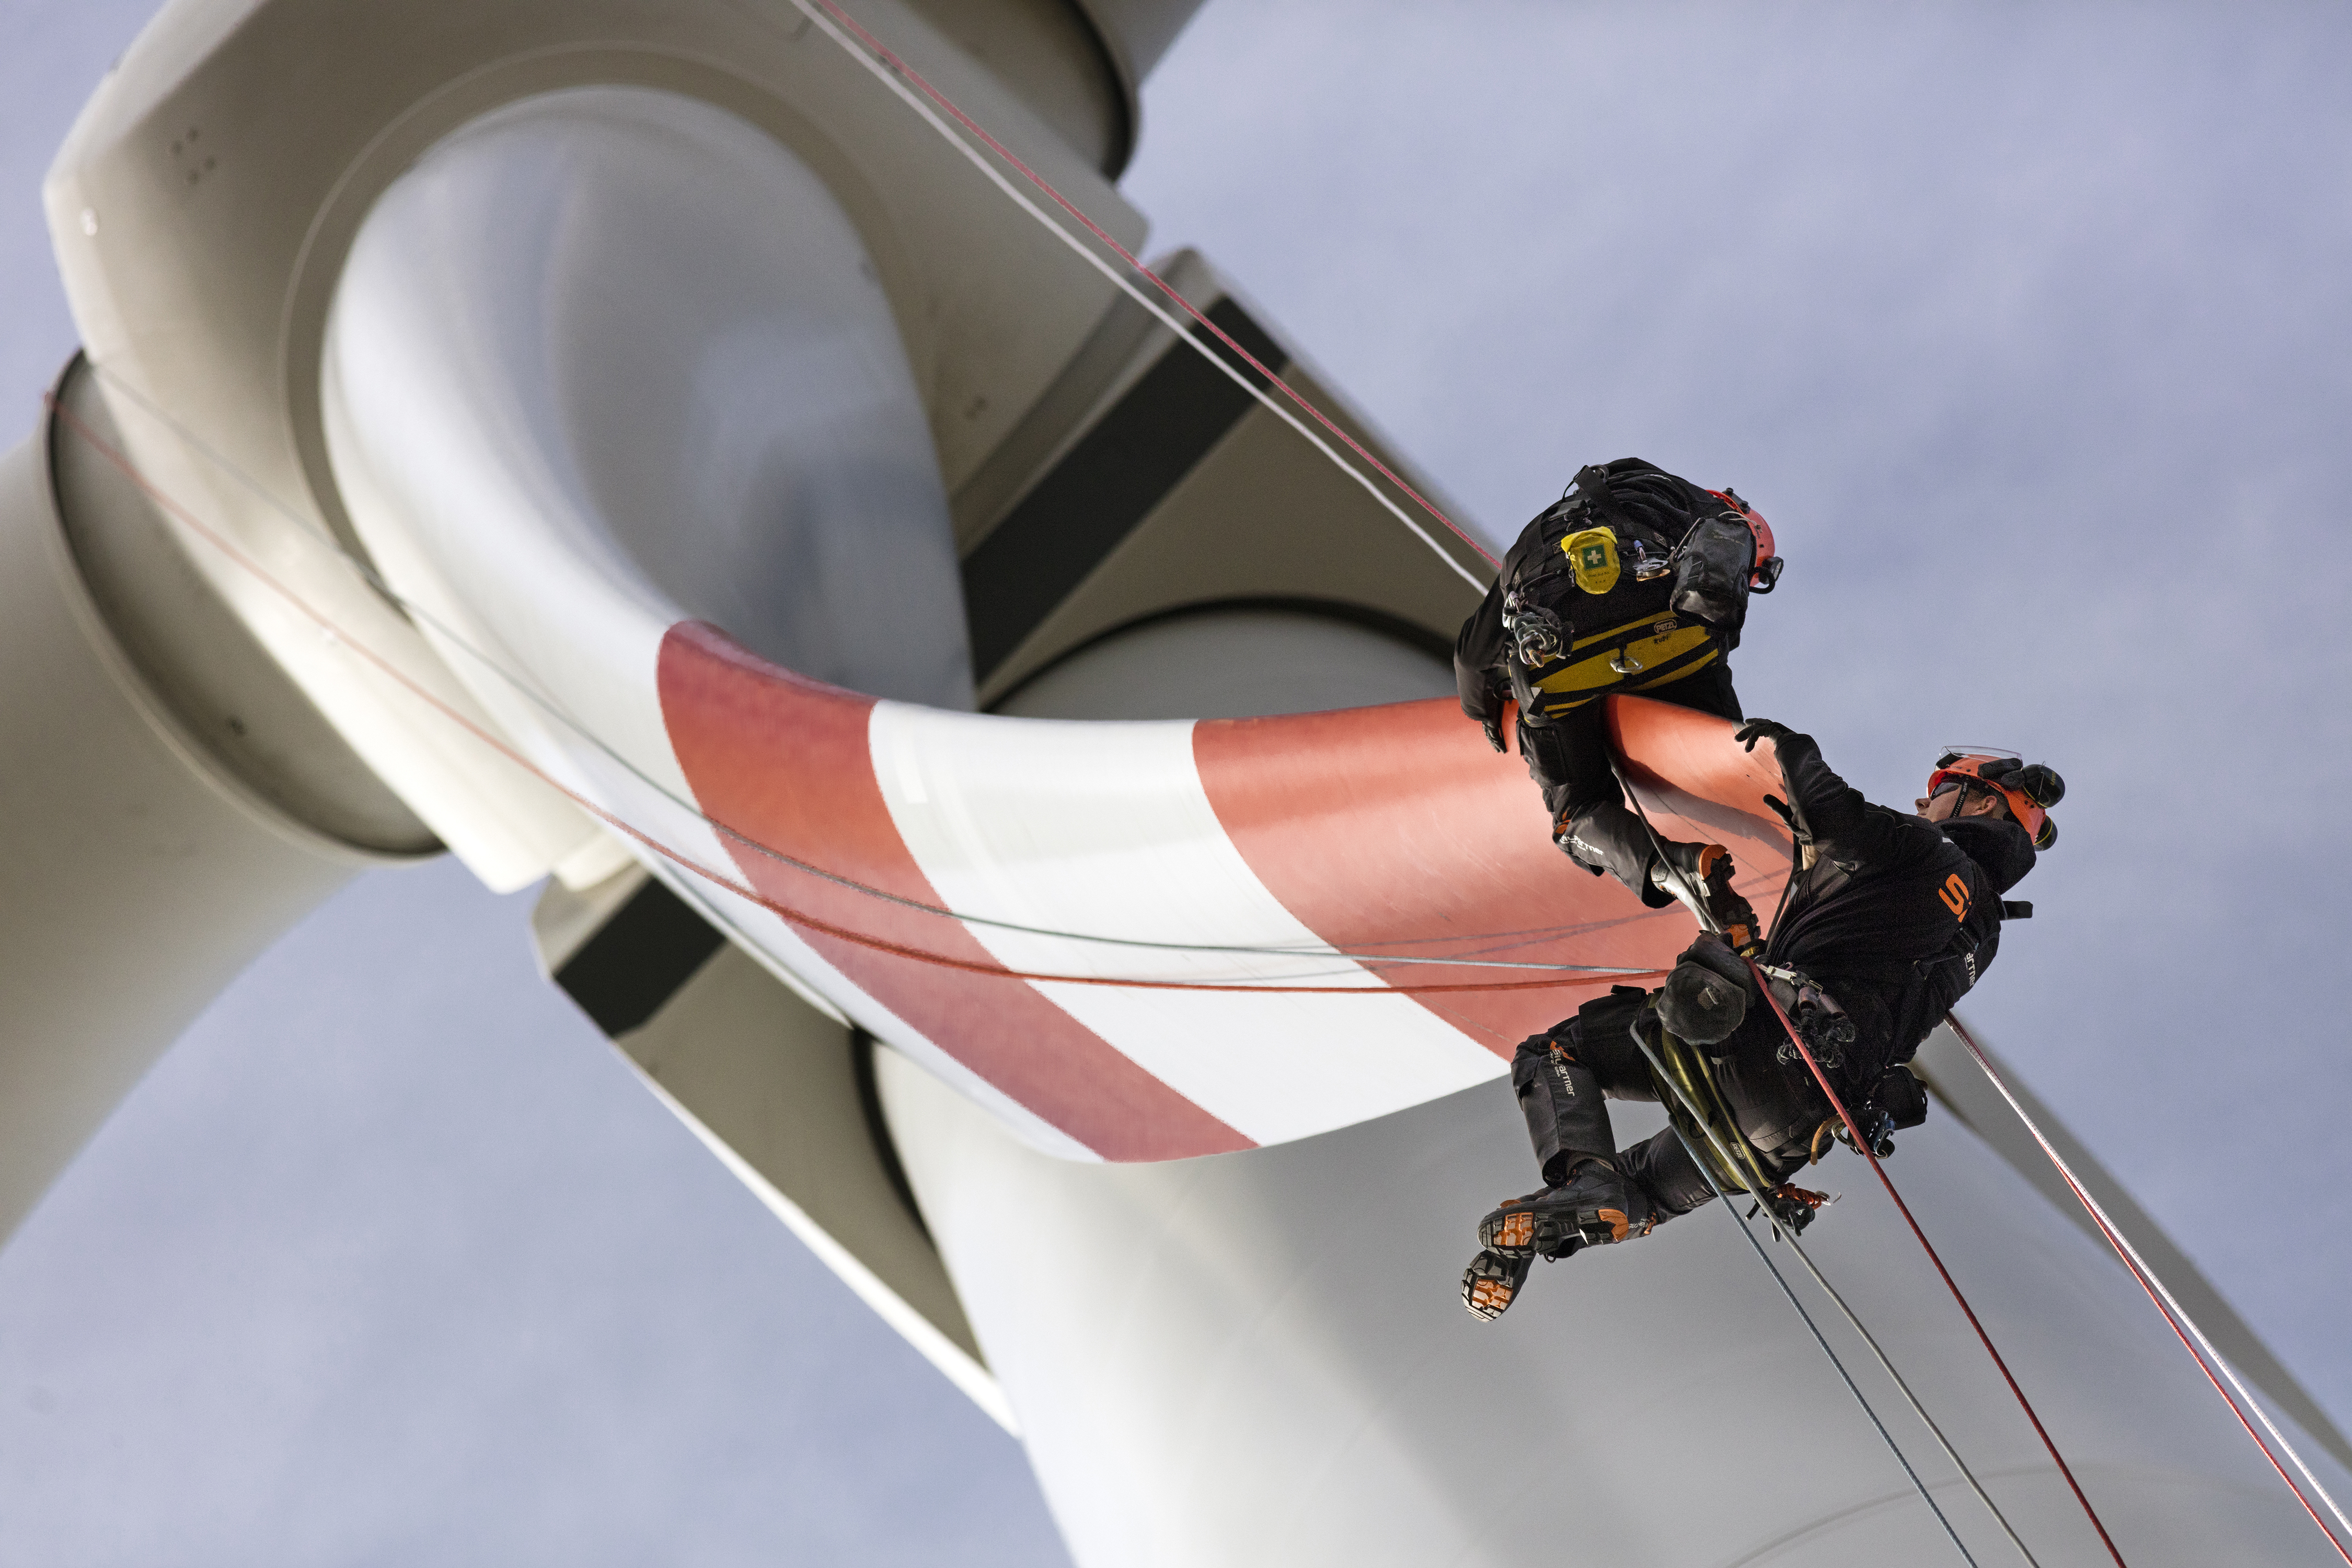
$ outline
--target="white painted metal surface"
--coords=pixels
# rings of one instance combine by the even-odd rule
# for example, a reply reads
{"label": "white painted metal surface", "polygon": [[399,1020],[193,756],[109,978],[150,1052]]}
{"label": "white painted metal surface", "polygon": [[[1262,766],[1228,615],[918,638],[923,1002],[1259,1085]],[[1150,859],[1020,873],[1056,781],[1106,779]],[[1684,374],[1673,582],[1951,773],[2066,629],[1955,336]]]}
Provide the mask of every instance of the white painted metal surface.
{"label": "white painted metal surface", "polygon": [[[594,87],[525,101],[461,131],[392,186],[358,237],[331,317],[322,384],[330,448],[345,504],[374,561],[478,704],[533,763],[701,866],[735,875],[725,843],[698,815],[665,731],[655,671],[663,636],[677,621],[717,615],[751,645],[847,685],[968,706],[970,689],[953,548],[929,440],[894,327],[855,234],[823,185],[775,140],[708,104],[645,89]],[[922,1035],[858,990],[780,919],[639,849],[683,893],[879,1035],[922,1052]],[[1044,1146],[1085,1152],[946,1057],[934,1063]]]}
{"label": "white painted metal surface", "polygon": [[[1499,1082],[1314,1141],[1168,1165],[1079,1167],[1034,1156],[909,1064],[886,1060],[882,1082],[902,1156],[1076,1559],[1093,1568],[1140,1565],[1601,1563],[1875,1568],[1960,1561],[1718,1204],[1640,1241],[1542,1266],[1506,1319],[1483,1326],[1463,1312],[1454,1286],[1485,1208],[1535,1184],[1516,1104]],[[2336,1560],[2117,1266],[1966,1130],[1935,1117],[1903,1139],[1891,1166],[2135,1568]],[[1807,1242],[2047,1568],[2108,1561],[1947,1294],[1858,1158],[1839,1150],[1811,1179],[1843,1194]],[[2017,1558],[1818,1290],[1796,1286],[1983,1564]],[[1621,1141],[1654,1130],[1654,1108],[1618,1108]]]}

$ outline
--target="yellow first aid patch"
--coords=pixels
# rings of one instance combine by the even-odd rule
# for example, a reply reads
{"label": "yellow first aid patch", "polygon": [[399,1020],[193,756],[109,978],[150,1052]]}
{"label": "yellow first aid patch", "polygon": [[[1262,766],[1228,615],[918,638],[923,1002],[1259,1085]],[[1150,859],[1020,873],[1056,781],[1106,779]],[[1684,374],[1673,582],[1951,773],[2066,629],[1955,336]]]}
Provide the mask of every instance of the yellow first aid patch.
{"label": "yellow first aid patch", "polygon": [[1618,582],[1620,569],[1615,535],[1609,528],[1595,528],[1575,532],[1563,539],[1561,548],[1569,558],[1578,588],[1592,595],[1607,595]]}

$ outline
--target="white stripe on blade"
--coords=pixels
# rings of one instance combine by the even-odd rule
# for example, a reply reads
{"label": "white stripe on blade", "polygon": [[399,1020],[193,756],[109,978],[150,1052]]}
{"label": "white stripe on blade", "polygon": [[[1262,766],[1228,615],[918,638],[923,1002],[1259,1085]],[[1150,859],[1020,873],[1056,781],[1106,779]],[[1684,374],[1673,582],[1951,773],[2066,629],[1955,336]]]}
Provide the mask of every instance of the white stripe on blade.
{"label": "white stripe on blade", "polygon": [[[1023,932],[967,921],[973,935],[1007,966],[1028,971],[1215,983],[1261,982],[1381,989],[1381,980],[1324,945],[1262,885],[1222,828],[1197,774],[1189,722],[1082,722],[958,714],[879,702],[869,731],[877,776],[900,835],[945,903],[961,912],[1049,931],[1160,942],[1282,949],[1276,953],[1172,952]],[[1308,1135],[1437,1098],[1500,1074],[1501,1060],[1408,998],[1183,992],[1045,984],[1037,989],[1157,1078],[1253,1140],[1265,1144]]]}

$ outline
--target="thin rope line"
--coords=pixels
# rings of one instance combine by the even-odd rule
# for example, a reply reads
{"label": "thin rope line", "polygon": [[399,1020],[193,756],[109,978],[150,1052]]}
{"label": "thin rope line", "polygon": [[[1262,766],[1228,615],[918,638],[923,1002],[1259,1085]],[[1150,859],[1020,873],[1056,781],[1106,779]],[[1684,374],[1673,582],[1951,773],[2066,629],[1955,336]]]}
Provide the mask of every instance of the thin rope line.
{"label": "thin rope line", "polygon": [[[1898,1445],[1894,1440],[1875,1411],[1829,1344],[1811,1315],[1790,1289],[1786,1281],[1755,1237],[1751,1228],[1738,1214],[1714,1172],[1691,1145],[1688,1136],[1680,1126],[1675,1126],[1673,1130],[1693,1164],[1696,1166],[1727,1215],[1748,1241],[1798,1314],[1804,1321],[1853,1396],[1862,1406],[1914,1486],[1961,1553],[1973,1568],[1977,1568],[1975,1561]],[[1715,1127],[1711,1119],[1703,1111],[1678,1079],[1668,1071],[1658,1052],[1639,1030],[1633,1030],[1630,1035],[1645,1058],[1654,1077],[1667,1087],[1695,1123],[1727,1171],[1738,1172],[1740,1163],[1733,1158]],[[1791,1228],[1781,1224],[1779,1215],[1763,1201],[1769,1194],[1759,1192],[1755,1194],[1768,1216],[1768,1221],[1777,1239],[1785,1240],[1799,1251],[1801,1258],[1804,1257]],[[1832,1289],[1831,1294],[1847,1312],[1848,1316],[1859,1331],[1860,1323]],[[1808,1269],[1811,1270],[1826,1290],[1827,1283],[1806,1258]],[[1865,1331],[1864,1336],[1874,1351],[1877,1347]],[[2004,1531],[2008,1530],[2006,1519],[2001,1519]],[[1967,1474],[1966,1466],[1960,1466],[1963,1475]],[[1984,1499],[1988,1507],[1992,1507],[1989,1499]],[[1896,1382],[1901,1387],[1902,1382],[1898,1375]],[[1930,1430],[1934,1430],[1933,1423],[1929,1422]],[[1999,1510],[1995,1509],[1996,1517],[2000,1517]],[[1883,1352],[1880,1360],[1885,1364]],[[1979,1497],[1984,1496],[1979,1489]],[[1914,1409],[1918,1407],[1914,1400]],[[1891,1364],[1887,1370],[1892,1373]]]}
{"label": "thin rope line", "polygon": [[[1802,1321],[1916,1491],[1970,1568],[1978,1568],[1976,1561],[1908,1459],[1820,1329],[1746,1222],[1738,1215],[1705,1160],[1700,1158],[1681,1128],[1675,1127],[1675,1135],[1694,1165],[1697,1167],[1728,1217],[1767,1268],[1792,1309]],[[1729,1169],[1733,1167],[1710,1126],[1666,1074],[1647,1042],[1634,1037],[1661,1079],[1666,1079]],[[1772,1223],[1776,1235],[1787,1236],[1775,1216]]]}
{"label": "thin rope line", "polygon": [[926,95],[1137,272],[1396,487],[1498,570],[1500,564],[1484,546],[1240,344],[927,80],[829,0],[791,0],[795,8],[913,110],[1006,195],[1063,243],[1308,442],[1402,524],[1459,577],[1483,595],[1488,584],[1466,569],[1423,527],[1322,438],[1113,266],[1031,201],[923,100]]}
{"label": "thin rope line", "polygon": [[[1771,1215],[1771,1221],[1776,1236],[1788,1242],[1802,1261],[1815,1280],[1838,1306],[1850,1323],[1869,1347],[1882,1367],[1895,1383],[1921,1421],[1926,1426],[1979,1500],[1994,1517],[2011,1542],[2029,1563],[2039,1568],[2038,1563],[2002,1512],[1978,1481],[1973,1474],[1916,1396],[1882,1349],[1839,1292],[1832,1286],[1826,1278],[1813,1263],[1799,1241],[1792,1227],[1780,1226],[1777,1215]],[[1704,899],[1700,897],[1688,878],[1664,853],[1664,843],[1647,816],[1646,808],[1637,794],[1632,788],[1619,769],[1613,752],[1610,757],[1612,772],[1622,792],[1633,804],[1660,865],[1669,867],[1692,894],[1690,902],[1705,930],[1721,934],[1720,927]],[[1670,1086],[1706,1132],[1709,1141],[1726,1159],[1727,1168],[1734,1168],[1707,1120],[1698,1112],[1678,1082],[1669,1078]],[[1781,905],[1784,909],[1790,888],[1793,886],[1797,872],[1795,858],[1795,841],[1792,837],[1791,864],[1789,877],[1783,887]],[[1636,1042],[1650,1058],[1653,1068],[1663,1077],[1666,1077],[1662,1064],[1645,1041],[1636,1035]],[[1713,1173],[1706,1170],[1702,1163],[1702,1173],[1713,1187],[1717,1185]],[[1741,1221],[1742,1230],[1747,1230],[1746,1223]],[[1943,1517],[1939,1509],[1937,1512],[1940,1521]],[[1948,1521],[1945,1521],[1948,1532],[1950,1529]],[[1721,1189],[1717,1185],[1717,1191],[1720,1196]],[[1683,1139],[1687,1152],[1687,1140]],[[1908,1473],[1909,1467],[1906,1459],[1906,1468]],[[1766,1194],[1758,1194],[1759,1200]],[[1677,1128],[1678,1138],[1683,1136]],[[1872,1419],[1877,1420],[1874,1411]],[[1930,1499],[1930,1507],[1935,1506]],[[1962,1548],[1965,1556],[1967,1549]],[[1768,1215],[1771,1212],[1767,1206]]]}
{"label": "thin rope line", "polygon": [[[1755,983],[1848,1130],[1854,1148],[1863,1153],[1973,1328],[2118,1568],[2126,1568],[2123,1558],[2071,1470],[1967,1300],[1914,1217],[1833,1087],[1789,1019],[1755,960],[1743,958]],[[1622,793],[1631,799],[1661,864],[1672,868],[1687,890],[1704,925],[1720,935],[1720,928],[1688,877],[1671,863],[1638,795],[1628,786],[1612,753],[1610,765]],[[1799,875],[1793,837],[1790,880]]]}
{"label": "thin rope line", "polygon": [[1895,1367],[1889,1357],[1839,1291],[1832,1286],[1793,1235],[1784,1230],[1780,1233],[1796,1253],[1817,1285],[1827,1294],[1891,1379],[1921,1423],[1925,1426],[1973,1493],[1997,1521],[2014,1547],[2028,1563],[2039,1568],[2037,1560]]}
{"label": "thin rope line", "polygon": [[1753,980],[1847,1129],[1855,1148],[1862,1152],[1963,1312],[2077,1500],[2118,1568],[2127,1566],[2095,1510],[1977,1315],[1884,1169],[1882,1163],[1811,1050],[1795,1029],[1759,967],[1752,960],[1746,960]]}
{"label": "thin rope line", "polygon": [[1157,980],[1035,972],[961,959],[855,931],[774,900],[670,847],[546,773],[505,741],[478,725],[367,645],[344,634],[335,622],[260,563],[152,483],[51,395],[45,395],[45,405],[93,447],[107,455],[156,503],[317,626],[322,635],[373,665],[404,689],[514,764],[610,827],[689,872],[793,923],[860,946],[925,963],[982,975],[1042,984],[1083,984],[1148,990],[1351,995],[1550,989],[1580,983],[1568,979],[1501,982],[1373,985],[1360,987]]}
{"label": "thin rope line", "polygon": [[[478,647],[425,606],[399,594],[373,567],[284,501],[110,367],[89,359],[90,368],[112,389],[122,393],[268,506],[286,518],[394,606],[420,621],[675,808],[698,819],[715,833],[780,864],[859,894],[911,910],[1009,932],[1139,950],[1274,957],[1344,958],[1366,966],[1386,964],[1478,968],[1620,976],[1656,973],[1632,968],[1477,958],[1378,953],[1340,949],[1171,942],[1057,930],[961,911],[866,884],[779,849],[704,812],[697,803],[680,797],[528,681]],[[161,491],[121,454],[59,404],[55,410],[84,441],[160,501]],[[1420,943],[1516,935],[1506,932],[1458,937],[1402,938],[1395,941]]]}
{"label": "thin rope line", "polygon": [[[1990,1082],[2041,1147],[2104,1236],[2249,1436],[2338,1554],[2352,1564],[2352,1552],[2327,1525],[2247,1421],[2243,1412],[2213,1375],[2217,1366],[2339,1522],[2352,1531],[2352,1523],[2209,1339],[2104,1211],[2012,1093],[1984,1052],[1953,1014],[1948,1013],[1945,1019]],[[2191,1333],[2204,1352],[2202,1358],[2189,1340]]]}

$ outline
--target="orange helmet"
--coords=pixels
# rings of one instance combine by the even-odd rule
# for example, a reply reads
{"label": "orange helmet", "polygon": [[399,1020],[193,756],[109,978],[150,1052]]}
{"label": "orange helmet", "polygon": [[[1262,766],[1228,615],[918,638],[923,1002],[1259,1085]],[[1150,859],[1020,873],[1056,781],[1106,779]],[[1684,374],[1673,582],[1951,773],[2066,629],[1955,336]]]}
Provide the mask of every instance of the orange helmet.
{"label": "orange helmet", "polygon": [[1998,795],[2007,805],[2013,819],[2029,833],[2038,851],[2053,846],[2057,830],[2047,811],[2061,801],[2065,791],[2063,778],[2045,763],[2026,764],[2014,753],[1985,750],[1951,748],[1940,755],[1927,783],[1927,793],[1931,798],[1945,787],[1980,787]]}

